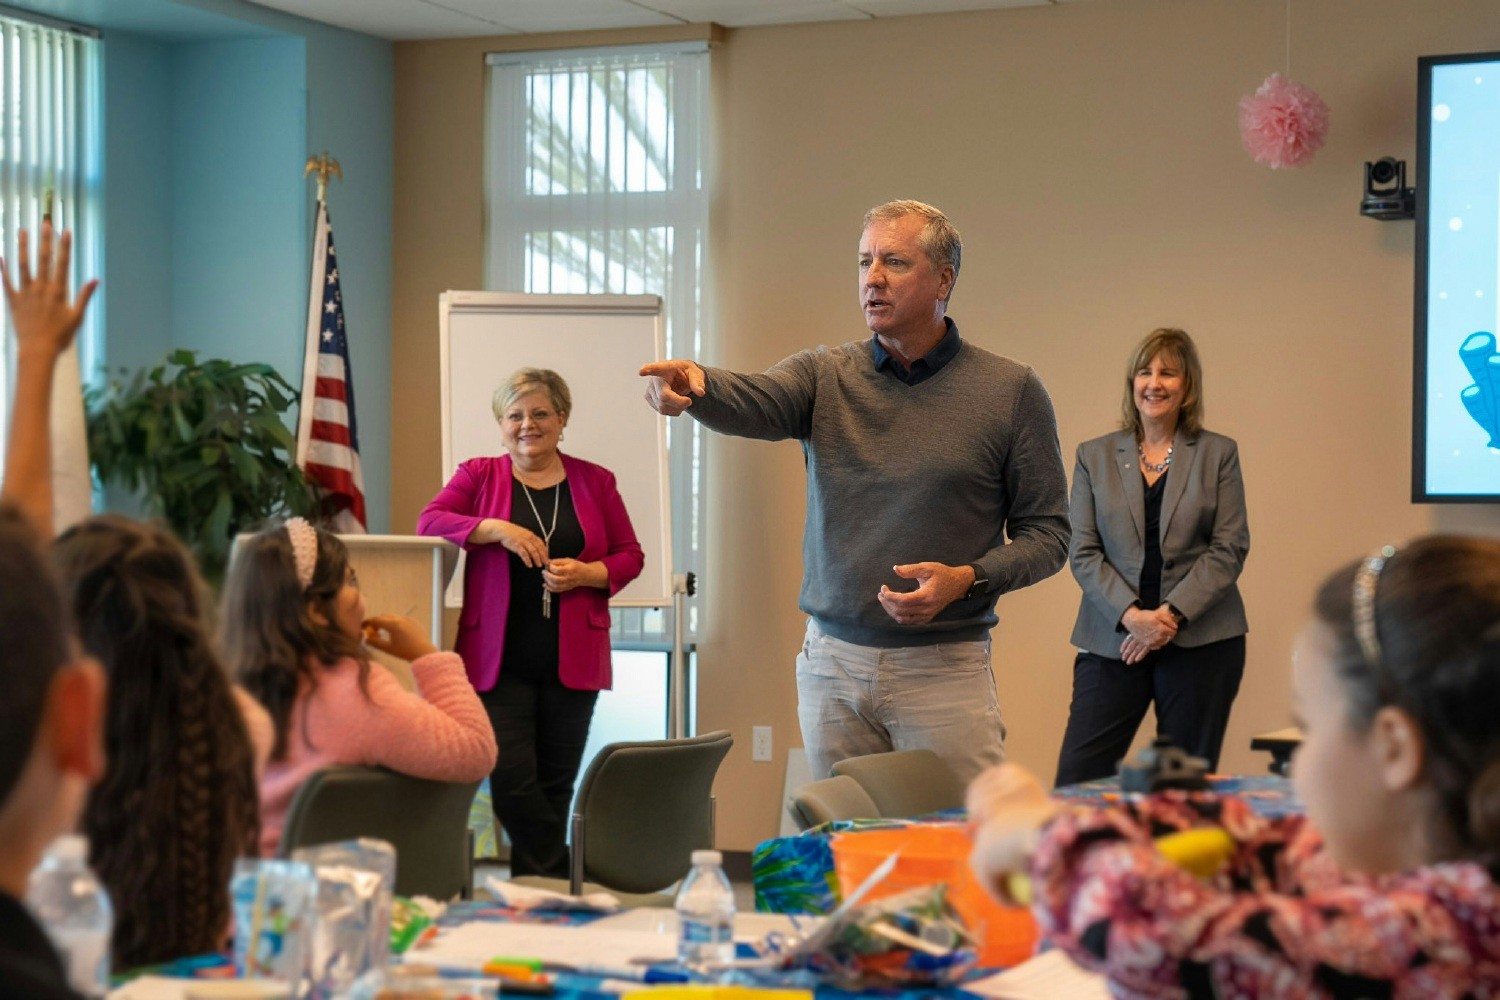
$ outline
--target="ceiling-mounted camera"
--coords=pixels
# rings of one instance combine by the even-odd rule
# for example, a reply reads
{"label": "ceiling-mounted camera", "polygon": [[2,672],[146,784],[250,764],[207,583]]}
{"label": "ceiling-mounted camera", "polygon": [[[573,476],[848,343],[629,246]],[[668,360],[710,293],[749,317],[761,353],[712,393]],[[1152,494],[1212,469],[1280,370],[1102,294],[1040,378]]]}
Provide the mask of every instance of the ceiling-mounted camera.
{"label": "ceiling-mounted camera", "polygon": [[1380,220],[1387,221],[1415,218],[1416,194],[1414,188],[1406,185],[1406,162],[1390,157],[1384,157],[1376,161],[1365,163],[1364,191],[1359,214]]}

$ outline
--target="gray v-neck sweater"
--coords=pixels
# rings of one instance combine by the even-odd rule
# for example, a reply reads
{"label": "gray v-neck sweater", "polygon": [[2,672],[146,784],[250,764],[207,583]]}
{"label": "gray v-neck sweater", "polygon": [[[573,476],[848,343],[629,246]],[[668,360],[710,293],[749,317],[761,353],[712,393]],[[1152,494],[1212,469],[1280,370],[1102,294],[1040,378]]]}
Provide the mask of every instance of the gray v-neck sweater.
{"label": "gray v-neck sweater", "polygon": [[[983,638],[996,623],[995,602],[1000,594],[1038,582],[1062,568],[1069,544],[1067,486],[1051,399],[1033,369],[964,342],[958,354],[932,377],[912,387],[875,368],[869,340],[797,353],[758,375],[706,368],[707,391],[687,411],[707,427],[723,433],[768,440],[800,439],[807,461],[807,507],[803,543],[804,573],[799,606],[835,638],[868,646],[894,647]],[[990,580],[989,593],[953,602],[928,625],[897,625],[877,602],[880,585],[910,592],[917,584],[895,576],[892,566],[925,561],[957,566],[978,562]]]}

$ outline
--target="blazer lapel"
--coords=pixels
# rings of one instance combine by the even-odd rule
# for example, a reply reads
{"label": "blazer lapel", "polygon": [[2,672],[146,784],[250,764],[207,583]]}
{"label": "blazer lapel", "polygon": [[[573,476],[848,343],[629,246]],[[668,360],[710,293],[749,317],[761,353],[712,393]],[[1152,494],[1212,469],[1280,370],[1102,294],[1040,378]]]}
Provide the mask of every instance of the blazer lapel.
{"label": "blazer lapel", "polygon": [[1185,491],[1188,481],[1192,475],[1197,458],[1197,437],[1189,438],[1180,427],[1174,436],[1174,463],[1167,477],[1167,483],[1160,518],[1160,537],[1162,541],[1166,538],[1170,521]]}
{"label": "blazer lapel", "polygon": [[1138,541],[1144,547],[1144,487],[1141,473],[1138,467],[1138,455],[1133,433],[1121,430],[1115,437],[1115,470],[1120,479],[1127,501],[1127,506],[1136,529]]}

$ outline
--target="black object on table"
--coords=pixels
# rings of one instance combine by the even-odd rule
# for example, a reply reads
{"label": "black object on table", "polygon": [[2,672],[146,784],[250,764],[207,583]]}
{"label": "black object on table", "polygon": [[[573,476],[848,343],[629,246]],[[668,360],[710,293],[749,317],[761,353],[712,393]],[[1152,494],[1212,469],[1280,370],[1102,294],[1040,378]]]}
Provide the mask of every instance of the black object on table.
{"label": "black object on table", "polygon": [[1252,738],[1250,746],[1252,750],[1269,752],[1273,758],[1268,768],[1271,773],[1283,776],[1288,775],[1292,755],[1301,743],[1302,735],[1299,728],[1294,726],[1257,735]]}

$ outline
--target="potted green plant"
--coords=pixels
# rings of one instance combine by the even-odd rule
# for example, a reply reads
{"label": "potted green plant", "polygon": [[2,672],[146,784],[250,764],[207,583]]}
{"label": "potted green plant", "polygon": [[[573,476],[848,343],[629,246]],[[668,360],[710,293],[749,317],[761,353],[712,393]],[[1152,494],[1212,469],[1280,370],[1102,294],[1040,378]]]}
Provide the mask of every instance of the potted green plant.
{"label": "potted green plant", "polygon": [[295,463],[295,439],[283,418],[298,394],[270,365],[198,359],[192,351],[174,350],[161,365],[133,372],[122,370],[119,377],[85,392],[89,454],[101,482],[122,487],[140,498],[148,514],[162,519],[194,552],[206,577],[216,584],[222,577],[235,533],[254,529],[270,517],[296,514],[311,516],[317,506],[312,490]]}

